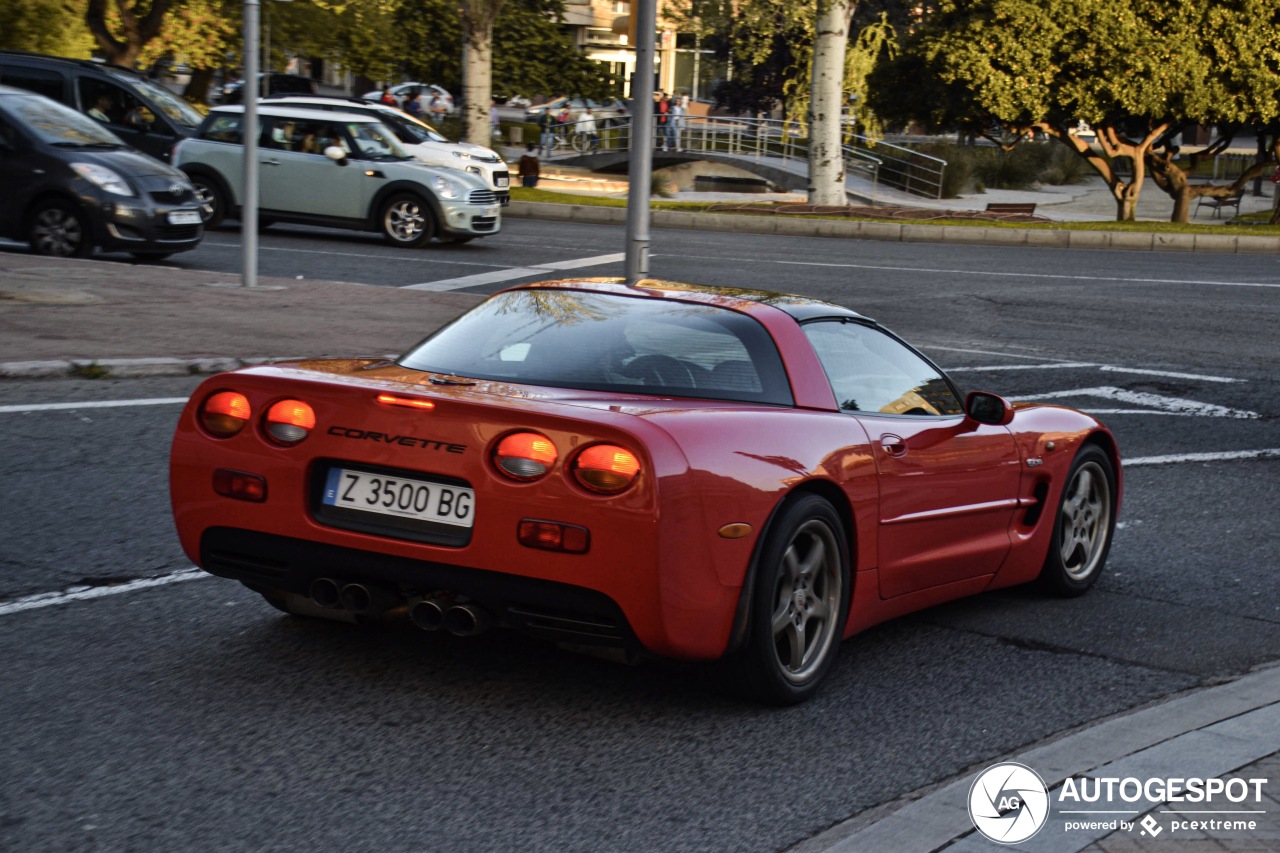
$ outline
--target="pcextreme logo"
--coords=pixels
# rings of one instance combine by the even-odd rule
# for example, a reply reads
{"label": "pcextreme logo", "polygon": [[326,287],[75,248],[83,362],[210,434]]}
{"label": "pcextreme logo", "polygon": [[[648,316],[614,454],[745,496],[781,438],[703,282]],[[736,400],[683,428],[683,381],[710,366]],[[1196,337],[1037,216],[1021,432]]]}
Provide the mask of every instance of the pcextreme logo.
{"label": "pcextreme logo", "polygon": [[971,787],[968,802],[969,814],[975,826],[982,835],[992,841],[1003,844],[1018,844],[1034,836],[1045,824],[1049,815],[1049,795],[1043,779],[1030,768],[1014,762],[1004,762],[993,766],[980,773]]}

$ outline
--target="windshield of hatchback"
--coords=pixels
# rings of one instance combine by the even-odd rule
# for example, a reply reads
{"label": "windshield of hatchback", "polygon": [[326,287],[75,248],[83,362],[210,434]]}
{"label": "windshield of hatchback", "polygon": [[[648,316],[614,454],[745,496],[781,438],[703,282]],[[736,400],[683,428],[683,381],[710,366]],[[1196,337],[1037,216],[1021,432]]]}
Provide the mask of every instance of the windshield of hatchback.
{"label": "windshield of hatchback", "polygon": [[715,306],[583,291],[530,289],[501,294],[475,308],[410,351],[398,362],[409,368],[460,377],[585,390],[790,405],[792,401],[788,380],[776,347],[764,327],[747,315]]}
{"label": "windshield of hatchback", "polygon": [[351,122],[346,125],[348,131],[362,157],[375,160],[412,159],[411,155],[403,148],[391,129],[380,123],[370,122]]}
{"label": "windshield of hatchback", "polygon": [[97,122],[80,113],[44,97],[35,95],[27,96],[4,97],[2,103],[16,119],[43,142],[64,147],[127,147],[120,138]]}
{"label": "windshield of hatchback", "polygon": [[117,75],[119,80],[143,95],[173,122],[181,126],[196,128],[204,117],[189,104],[168,90],[150,81],[126,75]]}
{"label": "windshield of hatchback", "polygon": [[385,120],[393,123],[399,134],[401,141],[416,144],[425,142],[448,143],[448,139],[423,122],[410,116],[391,114],[390,110],[383,116]]}

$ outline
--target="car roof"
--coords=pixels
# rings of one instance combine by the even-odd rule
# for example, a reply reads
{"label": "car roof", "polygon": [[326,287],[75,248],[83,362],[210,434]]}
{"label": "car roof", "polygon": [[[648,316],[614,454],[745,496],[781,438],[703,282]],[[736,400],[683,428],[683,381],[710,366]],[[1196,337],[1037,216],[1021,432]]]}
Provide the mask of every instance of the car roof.
{"label": "car roof", "polygon": [[801,321],[818,317],[838,317],[875,322],[848,308],[805,296],[757,289],[711,286],[649,278],[643,279],[630,286],[622,278],[583,278],[529,283],[515,287],[510,290],[539,289],[571,289],[715,305],[747,313],[756,313],[756,306],[771,306]]}
{"label": "car roof", "polygon": [[[276,104],[269,102],[259,102],[258,107],[258,114],[276,117],[308,118],[316,119],[316,111],[307,109],[301,105],[292,107],[287,104]],[[345,121],[354,121],[366,123],[380,123],[379,119],[373,116],[356,113],[348,113],[337,111],[328,111],[325,115],[329,118],[338,118]],[[210,109],[210,114],[243,113],[244,105],[222,105]]]}
{"label": "car roof", "polygon": [[0,50],[0,56],[69,65],[77,67],[128,75],[136,78],[147,79],[145,74],[136,69],[96,60],[55,56],[27,51],[11,50]]}

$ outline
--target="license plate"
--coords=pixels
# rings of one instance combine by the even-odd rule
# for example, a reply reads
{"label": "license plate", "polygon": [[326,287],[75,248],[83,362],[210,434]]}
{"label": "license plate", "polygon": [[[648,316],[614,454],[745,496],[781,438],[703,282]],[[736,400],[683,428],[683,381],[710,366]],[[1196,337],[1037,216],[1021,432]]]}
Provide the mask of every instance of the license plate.
{"label": "license plate", "polygon": [[377,514],[470,528],[474,518],[474,491],[468,488],[403,477],[398,477],[340,468],[331,468],[328,475],[322,501],[326,505]]}
{"label": "license plate", "polygon": [[484,208],[482,215],[487,216],[497,216],[500,211],[500,205],[492,205]]}
{"label": "license plate", "polygon": [[508,187],[510,182],[508,177],[498,177],[495,181],[496,186],[500,188]]}
{"label": "license plate", "polygon": [[167,218],[169,223],[175,225],[198,225],[202,221],[198,211],[191,211],[179,210],[177,211],[170,211]]}

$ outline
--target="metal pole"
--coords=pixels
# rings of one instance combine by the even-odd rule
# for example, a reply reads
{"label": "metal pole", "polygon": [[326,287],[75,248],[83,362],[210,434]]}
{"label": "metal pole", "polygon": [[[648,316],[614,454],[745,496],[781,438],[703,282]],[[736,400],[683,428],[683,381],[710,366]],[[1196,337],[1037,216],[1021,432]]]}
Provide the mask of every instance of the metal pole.
{"label": "metal pole", "polygon": [[631,6],[632,14],[636,16],[636,63],[631,85],[632,105],[628,198],[626,228],[625,277],[629,285],[649,276],[650,212],[654,111],[653,107],[656,16],[656,0],[637,0]]}
{"label": "metal pole", "polygon": [[241,205],[242,243],[242,287],[257,287],[258,241],[258,114],[257,96],[259,9],[259,0],[244,0],[244,48],[243,52],[245,80],[241,90],[243,94],[243,179]]}

